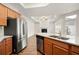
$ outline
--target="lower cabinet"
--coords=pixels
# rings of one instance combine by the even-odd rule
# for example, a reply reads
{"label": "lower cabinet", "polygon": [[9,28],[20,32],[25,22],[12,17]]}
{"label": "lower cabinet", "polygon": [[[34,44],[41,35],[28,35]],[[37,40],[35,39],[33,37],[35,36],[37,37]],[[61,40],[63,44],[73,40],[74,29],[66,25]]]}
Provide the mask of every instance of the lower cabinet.
{"label": "lower cabinet", "polygon": [[44,51],[45,55],[52,55],[52,44],[50,40],[46,38],[44,40]]}
{"label": "lower cabinet", "polygon": [[[45,53],[45,55],[68,55],[69,53],[68,53],[68,49],[64,49],[68,47],[64,47],[61,44],[58,44],[58,43],[61,43],[61,42],[59,42],[57,43],[57,42],[56,43],[52,40],[48,38],[44,38],[44,53]],[[64,46],[67,46],[64,44]],[[54,43],[53,42],[54,42]],[[55,44],[54,43],[55,43]],[[56,45],[57,44],[57,45]],[[62,46],[62,47],[61,47]]]}
{"label": "lower cabinet", "polygon": [[1,41],[3,42],[0,42],[0,55],[5,55],[5,40]]}
{"label": "lower cabinet", "polygon": [[5,54],[9,54],[8,55],[12,53],[12,38],[7,38],[5,41]]}
{"label": "lower cabinet", "polygon": [[70,55],[79,55],[77,53],[73,52],[72,51]]}
{"label": "lower cabinet", "polygon": [[53,55],[68,55],[68,50],[65,49],[60,47],[60,46],[53,45]]}
{"label": "lower cabinet", "polygon": [[[56,40],[52,38],[53,39],[46,37],[44,37],[44,54],[47,55],[79,55],[79,46],[78,46],[71,44],[70,44]],[[39,40],[40,40],[40,39],[39,38]]]}
{"label": "lower cabinet", "polygon": [[4,40],[0,42],[0,55],[8,55],[12,53],[12,38],[8,38],[4,39]]}
{"label": "lower cabinet", "polygon": [[71,48],[71,55],[79,55],[79,46],[76,46],[72,45]]}

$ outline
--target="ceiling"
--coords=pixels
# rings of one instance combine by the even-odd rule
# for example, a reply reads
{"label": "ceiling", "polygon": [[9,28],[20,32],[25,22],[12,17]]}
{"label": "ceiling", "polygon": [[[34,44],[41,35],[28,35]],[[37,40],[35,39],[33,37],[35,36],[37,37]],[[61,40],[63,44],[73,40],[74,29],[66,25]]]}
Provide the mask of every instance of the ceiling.
{"label": "ceiling", "polygon": [[[55,19],[54,18],[56,18],[56,16],[61,15],[66,13],[68,13],[73,11],[79,10],[79,3],[3,3],[11,8],[21,13],[21,14],[25,15],[27,17],[31,18],[34,22],[40,22],[41,19],[44,19],[45,17],[44,16],[46,16],[47,17],[50,18],[51,20],[49,20],[51,22],[51,21],[55,21]],[[31,16],[31,17],[30,16]],[[51,19],[52,18],[52,19]],[[43,20],[42,21],[43,21]]]}
{"label": "ceiling", "polygon": [[[69,12],[75,11],[75,10],[79,10],[79,3],[50,3],[44,6],[40,6],[40,7],[35,7],[35,5],[39,5],[42,4],[43,5],[43,3],[38,3],[38,4],[37,3],[36,4],[35,3],[24,3],[26,5],[27,5],[25,9],[20,3],[4,3],[6,5],[16,10],[17,10],[26,16],[49,16],[49,15],[52,15],[53,16],[53,15],[61,15],[61,14],[69,13]],[[29,6],[27,7],[27,6]],[[45,3],[44,3],[45,4]],[[31,6],[31,7],[30,7]],[[29,7],[29,8],[28,8]]]}

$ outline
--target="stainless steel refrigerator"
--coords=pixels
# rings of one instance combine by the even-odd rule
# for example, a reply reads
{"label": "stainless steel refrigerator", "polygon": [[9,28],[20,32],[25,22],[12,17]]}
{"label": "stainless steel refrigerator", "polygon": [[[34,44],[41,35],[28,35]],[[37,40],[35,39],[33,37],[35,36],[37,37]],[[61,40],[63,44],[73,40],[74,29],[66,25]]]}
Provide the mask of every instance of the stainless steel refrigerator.
{"label": "stainless steel refrigerator", "polygon": [[17,19],[9,17],[7,19],[7,27],[4,27],[4,35],[12,35],[13,36],[12,45],[13,45],[12,48],[13,53],[18,53],[19,52],[26,47],[27,47],[27,22],[23,19],[17,18]]}

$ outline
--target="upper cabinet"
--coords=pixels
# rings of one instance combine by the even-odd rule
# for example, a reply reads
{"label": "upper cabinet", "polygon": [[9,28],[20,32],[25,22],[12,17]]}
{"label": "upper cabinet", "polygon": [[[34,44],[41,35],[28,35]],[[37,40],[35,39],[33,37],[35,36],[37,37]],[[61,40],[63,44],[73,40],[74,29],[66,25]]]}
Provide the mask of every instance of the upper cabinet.
{"label": "upper cabinet", "polygon": [[7,26],[7,17],[15,18],[20,17],[20,14],[13,10],[9,8],[2,4],[0,4],[0,26]]}
{"label": "upper cabinet", "polygon": [[17,18],[18,17],[17,13],[12,10],[8,8],[8,17]]}
{"label": "upper cabinet", "polygon": [[4,5],[0,4],[0,25],[6,26],[7,24],[7,9]]}
{"label": "upper cabinet", "polygon": [[8,8],[8,17],[15,18],[19,17],[21,15],[16,12]]}

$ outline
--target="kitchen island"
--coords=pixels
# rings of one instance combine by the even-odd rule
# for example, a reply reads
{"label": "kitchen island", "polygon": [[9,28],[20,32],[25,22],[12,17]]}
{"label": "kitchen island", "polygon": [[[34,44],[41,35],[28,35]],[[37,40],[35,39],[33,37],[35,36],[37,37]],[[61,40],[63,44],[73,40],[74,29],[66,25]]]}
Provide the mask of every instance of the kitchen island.
{"label": "kitchen island", "polygon": [[[40,33],[39,34],[36,34],[36,37],[37,37],[37,41],[39,41],[40,39],[38,39],[39,37],[43,37],[43,42],[42,42],[42,50],[44,51],[42,53],[46,55],[78,55],[79,54],[79,43],[76,41],[76,39],[73,38],[69,38],[67,40],[61,39],[61,38],[51,37],[49,34],[40,34]],[[41,47],[40,47],[40,49],[37,48],[39,52],[40,51],[41,52]],[[41,46],[41,44],[38,45],[38,42],[37,42],[37,47],[39,46]],[[38,37],[38,36],[40,36]]]}

